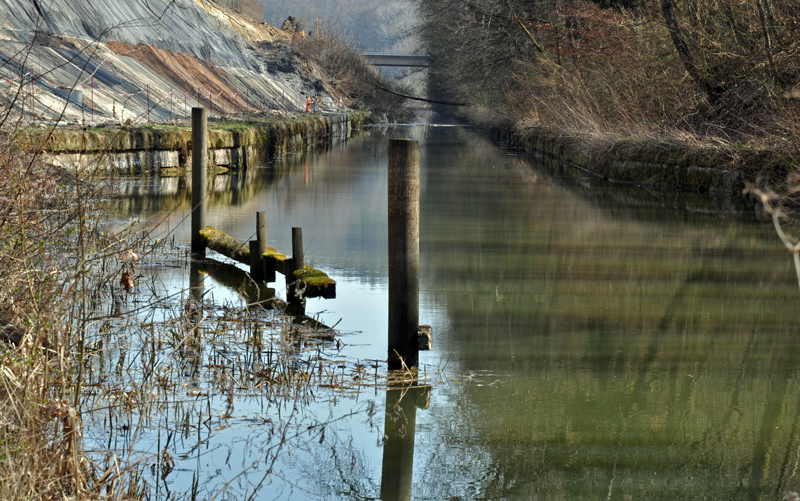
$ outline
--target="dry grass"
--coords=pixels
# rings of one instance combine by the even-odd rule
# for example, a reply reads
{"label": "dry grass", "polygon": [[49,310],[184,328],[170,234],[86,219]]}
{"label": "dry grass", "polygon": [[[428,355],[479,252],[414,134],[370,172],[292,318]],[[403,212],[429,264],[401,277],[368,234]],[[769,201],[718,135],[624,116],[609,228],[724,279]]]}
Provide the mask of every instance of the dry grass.
{"label": "dry grass", "polygon": [[33,148],[17,145],[13,135],[5,134],[0,158],[0,316],[8,334],[0,347],[0,441],[0,496],[6,499],[53,499],[65,496],[97,497],[108,480],[119,481],[119,475],[97,475],[98,468],[82,452],[81,427],[79,407],[84,350],[83,339],[92,314],[93,293],[111,278],[94,274],[97,263],[107,260],[113,244],[86,215],[96,210],[103,193],[84,171],[70,171],[43,164]]}
{"label": "dry grass", "polygon": [[[174,442],[152,454],[131,455],[83,437],[87,429],[110,433],[120,423],[130,431],[129,451],[137,447],[137,438],[152,423],[162,424],[167,416],[197,416],[211,408],[220,408],[218,420],[231,416],[240,396],[256,394],[277,405],[298,405],[313,398],[314,390],[355,391],[363,384],[377,385],[378,375],[362,364],[349,364],[323,353],[334,345],[334,333],[319,326],[294,324],[288,316],[264,308],[277,303],[253,296],[246,305],[218,305],[191,289],[170,294],[155,282],[145,284],[138,266],[154,253],[188,268],[186,249],[166,247],[166,239],[154,244],[135,227],[125,233],[113,232],[103,224],[102,216],[112,195],[115,180],[91,167],[60,168],[44,163],[35,145],[18,143],[15,132],[26,124],[8,120],[0,149],[0,499],[140,499],[150,491],[155,474],[166,477],[174,466]],[[267,424],[270,438],[255,469],[274,463],[291,441],[323,431],[324,423],[300,422],[297,413]]]}

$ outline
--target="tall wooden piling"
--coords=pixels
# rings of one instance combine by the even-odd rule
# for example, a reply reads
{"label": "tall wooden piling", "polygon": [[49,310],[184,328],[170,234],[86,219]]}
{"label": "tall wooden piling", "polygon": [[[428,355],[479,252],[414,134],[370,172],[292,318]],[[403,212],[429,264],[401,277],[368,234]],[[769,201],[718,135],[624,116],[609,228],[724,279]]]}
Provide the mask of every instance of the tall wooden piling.
{"label": "tall wooden piling", "polygon": [[205,252],[205,245],[199,232],[206,227],[207,187],[208,138],[207,127],[208,111],[204,108],[197,107],[192,109],[192,207],[191,230],[191,252]]}
{"label": "tall wooden piling", "polygon": [[388,146],[388,242],[389,264],[388,361],[389,368],[393,370],[402,368],[404,363],[408,368],[418,364],[418,347],[417,330],[419,323],[419,199],[420,195],[419,176],[419,142],[409,140],[390,140]]}

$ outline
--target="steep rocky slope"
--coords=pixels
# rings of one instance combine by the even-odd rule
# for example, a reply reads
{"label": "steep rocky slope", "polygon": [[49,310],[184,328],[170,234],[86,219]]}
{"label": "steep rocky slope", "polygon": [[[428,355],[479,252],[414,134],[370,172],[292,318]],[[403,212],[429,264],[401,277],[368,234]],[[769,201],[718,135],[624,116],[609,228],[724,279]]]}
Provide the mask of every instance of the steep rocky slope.
{"label": "steep rocky slope", "polygon": [[190,107],[198,104],[212,108],[212,116],[263,113],[279,110],[286,112],[304,111],[307,98],[316,96],[329,103],[339,100],[321,79],[319,70],[296,54],[286,32],[239,15],[215,2],[207,0],[129,0],[122,2],[87,0],[0,0],[0,81],[3,85],[0,106],[14,112],[9,116],[39,121],[63,116],[69,121],[126,122],[166,121],[185,117]]}

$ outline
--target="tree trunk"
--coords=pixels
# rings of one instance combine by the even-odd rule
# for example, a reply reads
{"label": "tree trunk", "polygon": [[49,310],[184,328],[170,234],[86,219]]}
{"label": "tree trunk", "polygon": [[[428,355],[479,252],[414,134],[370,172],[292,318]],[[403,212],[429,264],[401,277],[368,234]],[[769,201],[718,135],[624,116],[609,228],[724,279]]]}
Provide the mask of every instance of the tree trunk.
{"label": "tree trunk", "polygon": [[687,44],[682,35],[673,8],[672,0],[661,0],[662,14],[674,45],[688,74],[706,95],[709,101],[713,103],[722,89],[718,86],[713,86],[698,68],[695,59],[689,49]]}

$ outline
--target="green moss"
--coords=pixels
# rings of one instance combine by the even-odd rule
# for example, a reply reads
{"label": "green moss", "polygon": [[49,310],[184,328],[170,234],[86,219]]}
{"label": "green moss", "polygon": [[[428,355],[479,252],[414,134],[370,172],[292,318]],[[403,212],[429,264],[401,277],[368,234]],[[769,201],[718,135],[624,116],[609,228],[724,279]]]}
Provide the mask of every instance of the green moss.
{"label": "green moss", "polygon": [[250,245],[209,226],[204,229],[200,230],[200,234],[204,241],[206,247],[237,261],[246,264],[250,264],[250,255],[249,246]]}
{"label": "green moss", "polygon": [[285,262],[287,260],[287,256],[285,254],[281,253],[274,249],[268,247],[268,252],[264,254],[264,259],[272,259],[277,261],[281,261]]}
{"label": "green moss", "polygon": [[295,270],[294,275],[295,279],[303,281],[306,285],[305,296],[312,297],[335,298],[336,290],[336,282],[321,271],[307,265],[301,270]]}
{"label": "green moss", "polygon": [[268,267],[274,267],[275,271],[285,274],[288,264],[288,259],[286,255],[277,251],[277,250],[268,247],[268,252],[264,254],[263,258],[265,262]]}

